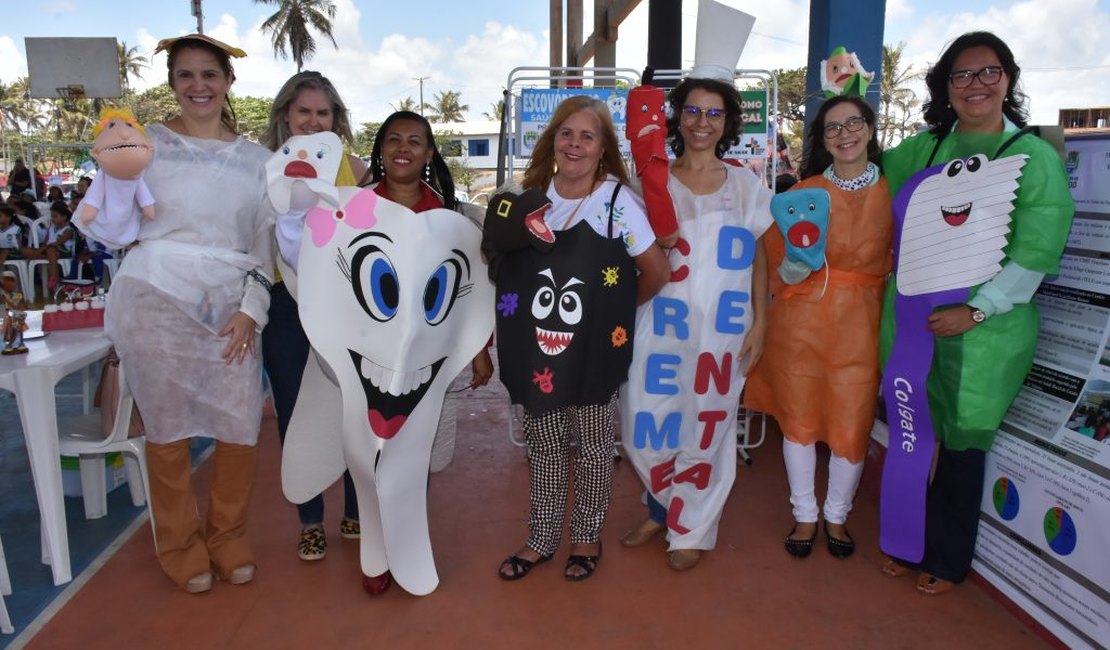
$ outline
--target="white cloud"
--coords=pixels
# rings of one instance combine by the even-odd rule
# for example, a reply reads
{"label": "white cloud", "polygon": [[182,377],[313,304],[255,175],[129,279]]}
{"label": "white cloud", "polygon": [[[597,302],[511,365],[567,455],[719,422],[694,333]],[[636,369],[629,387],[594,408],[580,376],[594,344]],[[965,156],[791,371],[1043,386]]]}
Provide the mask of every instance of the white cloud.
{"label": "white cloud", "polygon": [[482,34],[469,36],[453,53],[451,65],[455,87],[448,88],[462,93],[464,102],[470,106],[470,113],[473,118],[489,110],[489,105],[500,99],[511,69],[524,66],[547,66],[549,57],[548,42],[546,35],[539,36],[510,25],[504,25],[492,21],[486,23]]}
{"label": "white cloud", "polygon": [[[1001,8],[991,7],[981,12],[962,12],[952,15],[924,14],[916,24],[902,24],[887,18],[887,32],[901,37],[907,44],[903,57],[921,71],[938,58],[946,45],[959,35],[973,30],[986,30],[995,33],[1009,45],[1022,69],[1022,85],[1030,100],[1031,122],[1038,124],[1057,124],[1059,109],[1108,105],[1110,100],[1105,88],[1110,87],[1110,13],[1095,0],[1028,0]],[[918,89],[918,97],[927,97],[922,83]]]}
{"label": "white cloud", "polygon": [[7,36],[0,36],[0,81],[6,84],[10,84],[18,78],[27,74],[27,66],[22,45],[17,46],[13,39]]}

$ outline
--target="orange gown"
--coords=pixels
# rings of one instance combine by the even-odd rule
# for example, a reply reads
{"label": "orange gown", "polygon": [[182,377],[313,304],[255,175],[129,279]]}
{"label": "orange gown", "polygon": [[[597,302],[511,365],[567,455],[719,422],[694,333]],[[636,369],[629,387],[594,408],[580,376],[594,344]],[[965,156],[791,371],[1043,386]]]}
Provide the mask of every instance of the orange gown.
{"label": "orange gown", "polygon": [[863,461],[874,417],[880,381],[878,338],[884,283],[892,263],[892,223],[891,200],[885,178],[867,188],[849,192],[840,189],[820,174],[799,182],[794,188],[821,188],[829,191],[831,203],[826,252],[827,264],[797,285],[785,285],[776,270],[785,256],[785,243],[780,230],[772,227],[764,236],[772,294],[764,353],[746,382],[745,407],[773,415],[789,441],[807,445],[824,440],[835,454],[854,463]]}

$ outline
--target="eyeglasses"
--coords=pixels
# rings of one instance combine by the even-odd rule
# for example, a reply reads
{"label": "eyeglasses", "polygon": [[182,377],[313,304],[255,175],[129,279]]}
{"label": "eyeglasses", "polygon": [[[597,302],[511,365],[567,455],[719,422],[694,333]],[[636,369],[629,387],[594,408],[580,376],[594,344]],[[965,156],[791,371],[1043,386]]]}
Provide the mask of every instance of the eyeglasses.
{"label": "eyeglasses", "polygon": [[828,139],[833,139],[839,136],[842,130],[846,129],[849,132],[859,132],[867,123],[866,119],[860,116],[855,116],[845,121],[844,123],[832,122],[827,123],[823,129],[824,137]]}
{"label": "eyeglasses", "polygon": [[717,108],[703,109],[699,107],[691,105],[685,105],[682,109],[682,119],[692,122],[698,121],[703,115],[709,123],[714,123],[721,121],[726,114],[726,110]]}
{"label": "eyeglasses", "polygon": [[966,70],[958,71],[954,72],[949,75],[949,80],[953,88],[960,89],[968,87],[971,85],[973,79],[978,79],[982,85],[987,86],[998,84],[1005,70],[998,66],[987,66],[976,71]]}

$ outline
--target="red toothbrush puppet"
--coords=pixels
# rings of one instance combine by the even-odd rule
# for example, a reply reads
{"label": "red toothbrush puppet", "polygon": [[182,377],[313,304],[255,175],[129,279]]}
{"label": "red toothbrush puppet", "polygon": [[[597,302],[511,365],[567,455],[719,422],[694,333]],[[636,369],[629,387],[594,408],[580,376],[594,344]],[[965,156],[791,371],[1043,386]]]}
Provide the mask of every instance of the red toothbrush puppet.
{"label": "red toothbrush puppet", "polygon": [[635,171],[641,182],[641,188],[651,226],[659,244],[665,248],[673,247],[678,238],[678,229],[676,211],[667,187],[669,167],[666,145],[667,134],[664,89],[651,85],[654,70],[649,66],[644,72],[641,85],[629,90],[626,126],[626,136],[630,142]]}

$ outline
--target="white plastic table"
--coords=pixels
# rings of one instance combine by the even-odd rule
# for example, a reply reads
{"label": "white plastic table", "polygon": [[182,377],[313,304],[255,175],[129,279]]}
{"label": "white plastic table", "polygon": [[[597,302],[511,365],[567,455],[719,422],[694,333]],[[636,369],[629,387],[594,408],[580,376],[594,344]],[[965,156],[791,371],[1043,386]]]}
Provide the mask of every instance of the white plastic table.
{"label": "white plastic table", "polygon": [[[19,411],[41,518],[43,562],[51,566],[55,586],[72,580],[60,465],[58,429],[54,387],[62,378],[106,356],[111,344],[101,327],[50,332],[43,338],[27,341],[28,354],[0,357],[0,388],[14,392]],[[29,325],[34,326],[33,320],[29,319]]]}

